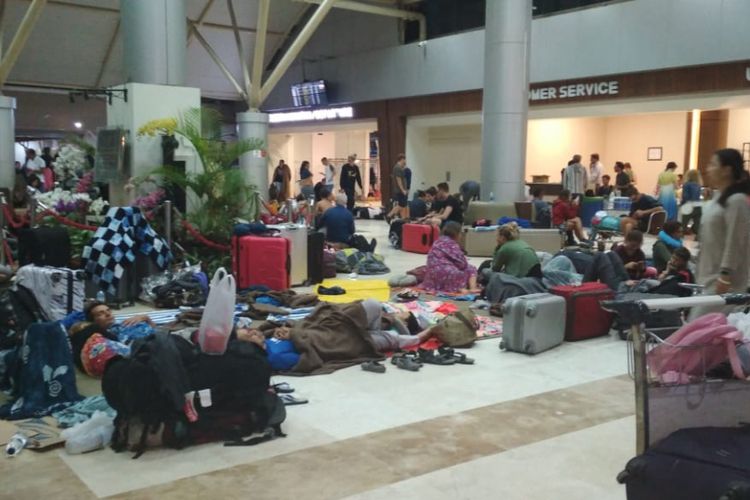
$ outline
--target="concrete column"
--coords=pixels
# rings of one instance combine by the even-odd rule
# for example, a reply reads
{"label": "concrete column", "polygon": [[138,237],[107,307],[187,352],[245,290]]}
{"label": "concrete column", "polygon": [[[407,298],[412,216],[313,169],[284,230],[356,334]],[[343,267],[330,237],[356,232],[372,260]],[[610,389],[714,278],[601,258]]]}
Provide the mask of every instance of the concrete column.
{"label": "concrete column", "polygon": [[184,86],[186,78],[186,47],[187,33],[186,0],[120,0],[121,21],[123,32],[123,46],[126,82]]}
{"label": "concrete column", "polygon": [[264,199],[267,198],[269,185],[268,166],[268,158],[264,151],[266,150],[268,142],[268,133],[269,115],[265,113],[249,111],[237,113],[238,138],[241,140],[250,139],[259,139],[263,141],[264,145],[262,150],[257,150],[246,153],[240,159],[240,165],[245,175],[247,183],[255,185]]}
{"label": "concrete column", "polygon": [[0,95],[0,187],[13,189],[15,178],[15,170],[14,166],[15,158],[15,117],[16,99],[11,97]]}
{"label": "concrete column", "polygon": [[487,1],[486,13],[482,145],[482,196],[486,201],[492,192],[498,201],[511,202],[523,199],[524,187],[528,106],[530,40],[532,9],[532,0]]}

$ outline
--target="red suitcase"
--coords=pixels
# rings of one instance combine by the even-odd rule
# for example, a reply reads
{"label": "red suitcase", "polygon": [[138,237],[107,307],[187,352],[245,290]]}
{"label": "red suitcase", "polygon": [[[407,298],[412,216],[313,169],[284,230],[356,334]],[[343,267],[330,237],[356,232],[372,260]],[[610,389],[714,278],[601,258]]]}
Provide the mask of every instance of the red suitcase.
{"label": "red suitcase", "polygon": [[282,237],[236,236],[232,238],[232,269],[236,279],[238,289],[245,289],[251,286],[262,285],[266,286],[273,290],[284,290],[290,288],[290,244],[288,239]]}
{"label": "red suitcase", "polygon": [[402,228],[402,250],[415,253],[427,254],[431,248],[433,243],[439,236],[440,229],[434,225],[416,224],[404,224]]}
{"label": "red suitcase", "polygon": [[576,286],[558,286],[550,288],[550,292],[566,299],[566,327],[565,340],[570,341],[581,340],[605,335],[609,332],[613,319],[612,313],[606,311],[600,306],[601,301],[614,299],[614,291],[604,284],[596,282],[591,282]]}

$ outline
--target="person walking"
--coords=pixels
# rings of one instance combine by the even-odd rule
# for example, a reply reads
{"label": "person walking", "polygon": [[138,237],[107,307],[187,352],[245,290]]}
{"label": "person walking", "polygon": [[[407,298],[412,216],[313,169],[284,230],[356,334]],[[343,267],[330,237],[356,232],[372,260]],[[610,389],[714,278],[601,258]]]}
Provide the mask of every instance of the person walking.
{"label": "person walking", "polygon": [[324,183],[326,188],[330,193],[334,193],[335,182],[335,178],[336,172],[335,167],[325,156],[321,160],[323,167]]}
{"label": "person walking", "polygon": [[363,187],[361,176],[358,168],[355,163],[355,157],[351,155],[347,158],[347,163],[342,167],[340,179],[340,187],[347,196],[347,209],[351,212],[353,212],[355,204],[355,200],[356,186],[358,185],[361,191]]}
{"label": "person walking", "polygon": [[313,176],[310,170],[310,161],[303,161],[300,167],[300,176],[299,181],[301,194],[307,199],[314,197]]}

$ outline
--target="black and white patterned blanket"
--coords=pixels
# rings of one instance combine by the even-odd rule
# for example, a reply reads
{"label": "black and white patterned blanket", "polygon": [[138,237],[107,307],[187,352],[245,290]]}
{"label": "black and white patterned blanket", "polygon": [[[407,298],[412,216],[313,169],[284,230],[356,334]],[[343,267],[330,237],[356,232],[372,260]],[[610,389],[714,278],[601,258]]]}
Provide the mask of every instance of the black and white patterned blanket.
{"label": "black and white patterned blanket", "polygon": [[116,295],[120,281],[124,275],[125,267],[133,263],[136,257],[135,252],[139,251],[143,254],[151,257],[159,269],[165,269],[173,257],[167,243],[151,228],[138,207],[113,207],[108,210],[104,223],[98,229],[88,244],[84,248],[82,256],[86,271],[101,288],[112,295]]}

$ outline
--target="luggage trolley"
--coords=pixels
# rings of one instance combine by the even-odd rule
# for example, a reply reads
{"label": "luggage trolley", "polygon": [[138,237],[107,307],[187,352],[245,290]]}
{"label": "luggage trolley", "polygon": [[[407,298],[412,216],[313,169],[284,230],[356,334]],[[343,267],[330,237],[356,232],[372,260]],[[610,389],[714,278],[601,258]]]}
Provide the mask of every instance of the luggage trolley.
{"label": "luggage trolley", "polygon": [[[705,363],[700,375],[691,377],[689,381],[664,382],[650,371],[647,361],[647,353],[661,345],[670,345],[656,334],[645,329],[644,322],[652,312],[707,306],[750,306],[750,294],[729,294],[725,295],[698,295],[690,297],[645,299],[634,301],[603,301],[602,307],[618,314],[631,325],[628,340],[628,370],[635,383],[636,451],[639,455],[645,452],[650,445],[681,428],[705,426],[723,426],[732,427],[747,421],[746,409],[750,406],[750,382],[736,379],[712,379],[706,375]],[[682,346],[678,348],[701,350],[702,361],[706,363],[703,351],[706,346]]]}

